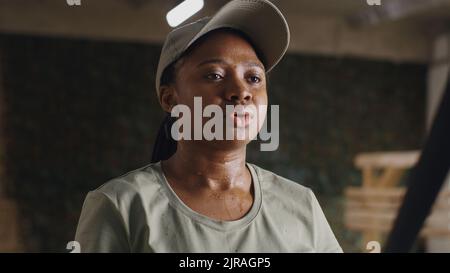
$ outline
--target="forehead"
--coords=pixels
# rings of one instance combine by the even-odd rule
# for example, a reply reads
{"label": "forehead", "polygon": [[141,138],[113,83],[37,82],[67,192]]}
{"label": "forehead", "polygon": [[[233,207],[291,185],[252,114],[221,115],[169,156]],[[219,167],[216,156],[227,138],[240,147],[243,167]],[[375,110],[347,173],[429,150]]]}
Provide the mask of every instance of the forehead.
{"label": "forehead", "polygon": [[258,57],[253,46],[251,44],[243,35],[237,32],[228,30],[217,30],[206,35],[194,45],[186,57],[186,61],[197,62],[212,58],[234,59],[237,61],[248,61],[261,62]]}

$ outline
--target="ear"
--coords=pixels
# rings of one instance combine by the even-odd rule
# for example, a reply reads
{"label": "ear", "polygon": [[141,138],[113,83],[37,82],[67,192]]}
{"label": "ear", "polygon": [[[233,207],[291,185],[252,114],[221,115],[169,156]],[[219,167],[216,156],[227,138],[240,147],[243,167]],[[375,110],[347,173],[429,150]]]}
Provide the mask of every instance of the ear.
{"label": "ear", "polygon": [[172,85],[162,85],[164,86],[160,86],[160,103],[164,111],[170,113],[172,109],[177,103],[177,95],[175,89]]}

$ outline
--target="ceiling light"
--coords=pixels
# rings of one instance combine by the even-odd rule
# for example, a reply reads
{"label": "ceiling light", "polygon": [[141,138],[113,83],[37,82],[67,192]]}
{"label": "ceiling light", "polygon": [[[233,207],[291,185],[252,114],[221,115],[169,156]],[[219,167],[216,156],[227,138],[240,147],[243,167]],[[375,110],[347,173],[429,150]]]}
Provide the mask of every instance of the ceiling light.
{"label": "ceiling light", "polygon": [[168,23],[171,27],[175,27],[177,26],[189,18],[202,9],[204,5],[204,1],[202,0],[185,0],[167,13],[166,18],[166,19]]}

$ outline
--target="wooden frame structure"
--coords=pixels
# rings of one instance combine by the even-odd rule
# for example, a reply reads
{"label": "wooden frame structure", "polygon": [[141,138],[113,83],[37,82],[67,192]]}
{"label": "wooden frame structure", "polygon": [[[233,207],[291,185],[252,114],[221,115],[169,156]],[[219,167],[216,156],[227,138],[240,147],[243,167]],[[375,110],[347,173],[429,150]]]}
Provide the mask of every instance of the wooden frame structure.
{"label": "wooden frame structure", "polygon": [[[344,218],[345,226],[350,230],[361,232],[363,236],[363,250],[369,241],[378,241],[382,245],[384,235],[389,233],[396,217],[406,191],[405,187],[399,185],[402,177],[406,171],[415,165],[420,155],[420,151],[401,151],[397,152],[387,152],[365,153],[357,155],[354,162],[355,166],[361,170],[363,179],[361,187],[347,187],[345,190],[345,196],[346,200]],[[420,233],[422,237],[445,236],[450,236],[450,190],[444,190],[440,194],[423,228]]]}

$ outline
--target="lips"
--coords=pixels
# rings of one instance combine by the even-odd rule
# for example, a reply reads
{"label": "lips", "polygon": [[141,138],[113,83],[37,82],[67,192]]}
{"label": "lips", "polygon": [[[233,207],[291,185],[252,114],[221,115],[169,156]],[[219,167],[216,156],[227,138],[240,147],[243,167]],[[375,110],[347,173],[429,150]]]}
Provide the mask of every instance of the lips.
{"label": "lips", "polygon": [[244,128],[249,126],[250,120],[250,114],[248,113],[234,113],[233,118],[234,126],[240,128]]}
{"label": "lips", "polygon": [[248,127],[254,122],[256,121],[257,113],[258,113],[256,109],[257,108],[252,105],[248,106],[236,105],[238,106],[229,107],[227,104],[225,111],[224,116],[223,116],[226,121],[226,125],[228,126],[232,126],[235,128],[240,128],[244,129]]}
{"label": "lips", "polygon": [[243,109],[245,110],[241,111],[234,111],[231,115],[231,117],[233,121],[235,127],[241,128],[245,128],[249,126],[250,122],[252,122],[254,115],[255,114],[251,111]]}

